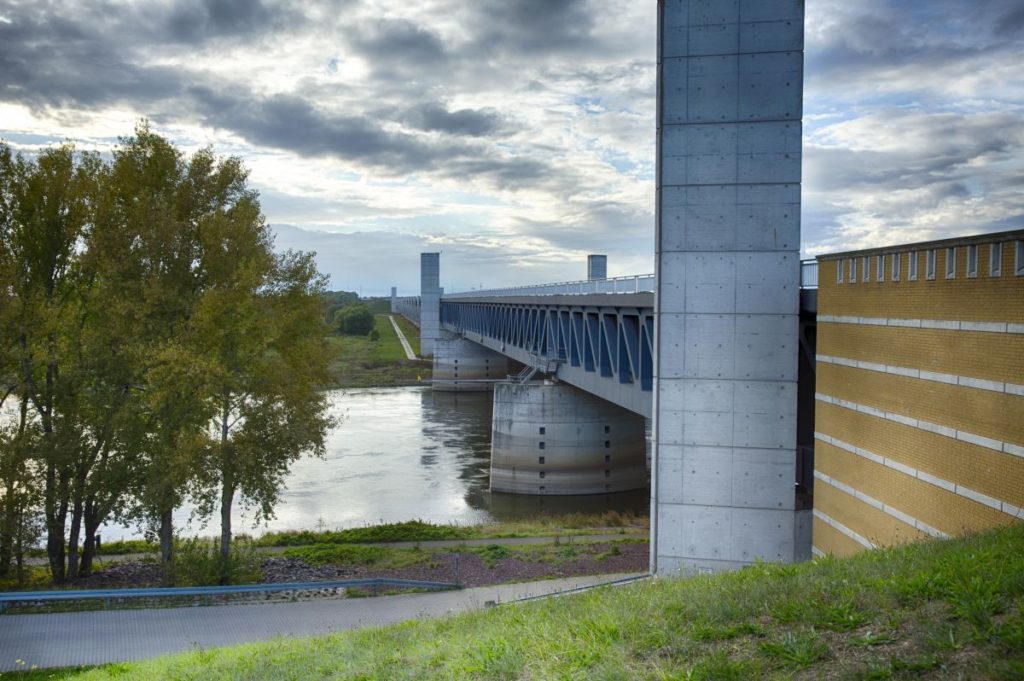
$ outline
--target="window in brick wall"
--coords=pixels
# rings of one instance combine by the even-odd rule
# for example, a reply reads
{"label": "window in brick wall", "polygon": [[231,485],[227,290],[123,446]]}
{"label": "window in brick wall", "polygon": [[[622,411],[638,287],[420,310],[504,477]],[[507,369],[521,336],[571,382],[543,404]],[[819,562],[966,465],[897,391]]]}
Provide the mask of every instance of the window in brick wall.
{"label": "window in brick wall", "polygon": [[900,281],[901,275],[901,253],[895,253],[891,255],[892,265],[892,281]]}
{"label": "window in brick wall", "polygon": [[1015,242],[1015,274],[1019,276],[1024,275],[1024,241],[1019,240]]}
{"label": "window in brick wall", "polygon": [[990,248],[989,255],[990,255],[989,268],[990,276],[995,277],[1001,276],[1002,254],[1002,243],[1000,242],[990,244]]}
{"label": "window in brick wall", "polygon": [[836,280],[837,284],[842,284],[844,280],[844,260],[840,259],[836,261],[836,268],[837,276]]}
{"label": "window in brick wall", "polygon": [[880,282],[884,281],[884,273],[885,255],[878,255],[876,258],[876,280]]}
{"label": "window in brick wall", "polygon": [[856,283],[857,279],[857,262],[856,258],[849,258],[849,283]]}
{"label": "window in brick wall", "polygon": [[967,267],[966,276],[972,278],[977,277],[978,245],[969,245],[967,252]]}
{"label": "window in brick wall", "polygon": [[934,280],[936,272],[936,249],[931,249],[926,252],[926,280]]}
{"label": "window in brick wall", "polygon": [[918,277],[918,252],[910,252],[908,259],[908,280],[915,281]]}
{"label": "window in brick wall", "polygon": [[956,262],[956,247],[946,248],[945,257],[945,279],[951,279],[955,278]]}

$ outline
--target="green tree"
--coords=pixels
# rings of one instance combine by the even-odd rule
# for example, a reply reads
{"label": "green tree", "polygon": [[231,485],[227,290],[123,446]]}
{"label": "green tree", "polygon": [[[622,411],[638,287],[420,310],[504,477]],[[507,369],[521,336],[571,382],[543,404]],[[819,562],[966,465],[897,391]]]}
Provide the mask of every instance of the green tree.
{"label": "green tree", "polygon": [[[317,273],[311,254],[291,253],[274,255],[270,233],[263,220],[255,194],[243,191],[232,205],[210,217],[202,234],[218,247],[205,249],[201,261],[204,287],[193,321],[202,356],[211,362],[209,403],[215,406],[203,470],[205,476],[196,497],[201,511],[209,515],[219,505],[221,531],[220,554],[225,571],[229,566],[232,526],[231,513],[237,496],[256,510],[257,519],[271,517],[290,465],[304,453],[323,454],[325,433],[331,423],[322,386],[328,382],[329,351],[324,339],[327,329],[322,317],[323,278]],[[244,183],[245,175],[236,164],[237,182]]]}
{"label": "green tree", "polygon": [[335,324],[340,332],[347,335],[365,336],[375,327],[375,318],[369,307],[361,303],[350,303],[339,310],[335,315]]}

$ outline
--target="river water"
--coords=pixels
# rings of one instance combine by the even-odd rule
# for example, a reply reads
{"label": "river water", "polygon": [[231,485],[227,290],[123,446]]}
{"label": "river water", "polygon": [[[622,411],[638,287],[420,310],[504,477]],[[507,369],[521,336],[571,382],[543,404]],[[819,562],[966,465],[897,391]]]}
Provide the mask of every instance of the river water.
{"label": "river water", "polygon": [[[328,434],[324,459],[304,458],[293,465],[274,519],[254,528],[251,515],[237,503],[233,520],[235,532],[252,534],[289,529],[333,529],[418,519],[438,523],[468,524],[574,511],[631,510],[645,515],[649,509],[648,491],[579,497],[540,497],[489,493],[488,486],[492,397],[490,393],[436,393],[425,387],[332,390],[330,397],[331,413],[340,419],[340,425]],[[177,532],[185,536],[217,534],[217,524],[191,520],[189,507],[176,513]],[[141,535],[137,528],[111,524],[100,530],[105,541]]]}

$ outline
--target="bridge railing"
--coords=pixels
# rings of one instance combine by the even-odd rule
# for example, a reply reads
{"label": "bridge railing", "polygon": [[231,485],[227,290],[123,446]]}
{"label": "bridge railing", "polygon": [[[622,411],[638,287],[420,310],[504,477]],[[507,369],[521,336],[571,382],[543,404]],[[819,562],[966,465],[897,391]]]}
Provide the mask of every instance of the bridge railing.
{"label": "bridge railing", "polygon": [[478,297],[498,297],[521,296],[555,295],[608,294],[651,292],[655,291],[655,274],[645,274],[604,279],[554,283],[481,290],[474,290],[447,294],[443,297],[473,298]]}
{"label": "bridge railing", "polygon": [[[473,290],[444,294],[450,298],[506,297],[515,296],[560,295],[606,294],[654,292],[656,283],[654,274],[637,275],[594,280],[586,280],[490,289]],[[801,260],[800,279],[800,288],[818,288],[818,264],[816,260]]]}

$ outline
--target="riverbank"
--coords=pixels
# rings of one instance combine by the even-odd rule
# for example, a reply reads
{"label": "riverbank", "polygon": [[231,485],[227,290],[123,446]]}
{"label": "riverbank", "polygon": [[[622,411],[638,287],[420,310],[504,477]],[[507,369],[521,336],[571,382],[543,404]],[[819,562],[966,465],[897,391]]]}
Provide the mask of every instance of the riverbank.
{"label": "riverbank", "polygon": [[[353,388],[409,386],[422,385],[430,380],[432,372],[432,361],[420,359],[408,359],[400,341],[387,315],[375,315],[375,329],[379,335],[379,340],[372,340],[366,336],[350,336],[334,333],[326,337],[337,358],[330,366],[332,382],[327,388]],[[396,316],[395,320],[415,353],[419,356],[419,330],[403,318]]]}
{"label": "riverbank", "polygon": [[283,640],[193,652],[144,662],[105,667],[65,678],[102,679],[114,678],[295,679],[328,678],[394,679],[411,678],[625,678],[634,679],[859,678],[863,679],[928,678],[1012,679],[1024,676],[1024,523],[953,541],[933,540],[863,553],[848,559],[825,559],[798,565],[757,564],[737,572],[680,579],[660,579],[554,599],[506,605],[478,612],[380,628],[369,628],[307,639]]}

